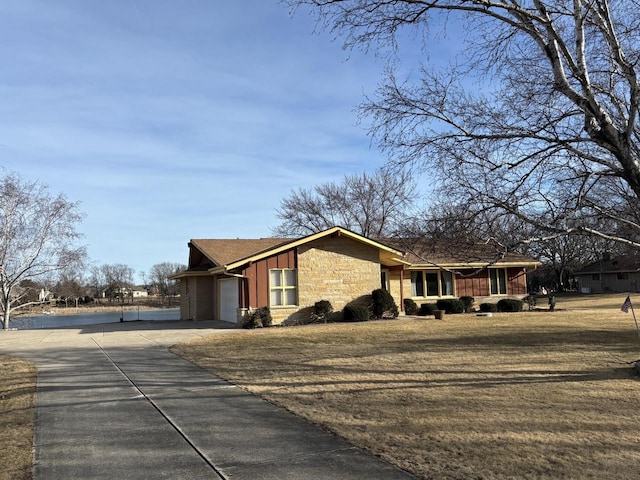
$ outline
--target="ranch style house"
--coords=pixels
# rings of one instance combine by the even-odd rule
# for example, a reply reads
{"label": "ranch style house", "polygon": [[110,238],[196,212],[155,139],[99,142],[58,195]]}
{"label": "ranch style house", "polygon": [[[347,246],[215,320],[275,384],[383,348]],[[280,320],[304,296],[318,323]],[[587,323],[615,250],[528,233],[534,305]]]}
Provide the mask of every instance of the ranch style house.
{"label": "ranch style house", "polygon": [[640,259],[636,256],[626,256],[610,257],[605,255],[602,259],[585,266],[574,274],[578,283],[581,293],[640,292]]}
{"label": "ranch style house", "polygon": [[458,254],[445,253],[436,243],[423,240],[373,239],[362,236],[341,227],[335,227],[297,239],[270,238],[252,239],[194,239],[189,242],[188,269],[172,277],[180,281],[181,319],[202,320],[220,320],[241,324],[249,311],[262,307],[269,307],[275,324],[294,322],[303,317],[308,318],[314,304],[321,300],[329,300],[337,313],[350,303],[368,304],[371,291],[384,287],[390,292],[402,311],[404,298],[411,298],[417,303],[435,303],[436,299],[472,296],[478,301],[498,297],[521,297],[527,294],[526,274],[536,269],[540,262],[522,255],[509,254],[498,259],[486,253],[478,252],[477,247],[459,248]]}

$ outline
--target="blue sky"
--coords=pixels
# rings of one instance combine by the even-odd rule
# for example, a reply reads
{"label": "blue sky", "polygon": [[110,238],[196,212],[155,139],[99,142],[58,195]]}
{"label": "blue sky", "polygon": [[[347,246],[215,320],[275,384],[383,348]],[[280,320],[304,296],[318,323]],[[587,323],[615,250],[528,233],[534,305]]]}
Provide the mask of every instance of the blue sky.
{"label": "blue sky", "polygon": [[280,201],[294,189],[340,179],[345,174],[373,171],[385,161],[369,139],[354,110],[366,94],[373,94],[382,74],[382,62],[373,55],[344,51],[329,33],[315,33],[315,18],[301,10],[291,19],[288,9],[277,0],[110,0],[3,0],[0,4],[0,166],[47,184],[53,194],[61,192],[79,203],[87,218],[80,227],[92,263],[125,263],[140,273],[163,261],[187,263],[187,242],[192,238],[249,238],[269,236]]}

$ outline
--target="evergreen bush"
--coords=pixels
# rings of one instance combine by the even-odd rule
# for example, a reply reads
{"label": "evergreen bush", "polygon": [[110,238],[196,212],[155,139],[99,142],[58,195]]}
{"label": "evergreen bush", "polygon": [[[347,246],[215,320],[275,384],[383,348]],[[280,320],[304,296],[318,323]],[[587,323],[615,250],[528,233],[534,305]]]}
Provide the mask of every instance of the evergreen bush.
{"label": "evergreen bush", "polygon": [[500,312],[521,312],[523,308],[523,301],[515,299],[500,299],[497,304],[497,310]]}
{"label": "evergreen bush", "polygon": [[494,303],[481,303],[479,307],[480,311],[485,313],[492,312],[497,312],[498,310],[497,305]]}
{"label": "evergreen bush", "polygon": [[405,313],[408,315],[416,315],[418,312],[418,307],[415,301],[409,298],[406,298],[403,300]]}
{"label": "evergreen bush", "polygon": [[459,300],[463,303],[465,313],[466,312],[471,312],[472,310],[473,305],[475,301],[474,297],[470,296],[461,296]]}
{"label": "evergreen bush", "polygon": [[444,310],[446,314],[462,313],[465,311],[463,302],[457,299],[439,299],[436,303],[438,310]]}
{"label": "evergreen bush", "polygon": [[377,289],[372,292],[372,308],[373,318],[396,318],[398,315],[398,308],[391,294],[386,289]]}
{"label": "evergreen bush", "polygon": [[323,321],[326,323],[329,317],[333,311],[333,307],[330,301],[324,300],[320,300],[314,304],[314,318],[318,321]]}
{"label": "evergreen bush", "polygon": [[262,307],[257,309],[250,313],[248,317],[243,324],[243,328],[251,329],[256,328],[268,327],[272,325],[272,318],[269,307]]}
{"label": "evergreen bush", "polygon": [[369,314],[369,310],[367,307],[360,305],[345,305],[343,312],[343,320],[346,322],[355,322],[368,321],[370,316]]}
{"label": "evergreen bush", "polygon": [[425,304],[421,304],[418,314],[420,316],[424,316],[433,315],[433,312],[438,309],[436,304],[430,303],[423,303]]}

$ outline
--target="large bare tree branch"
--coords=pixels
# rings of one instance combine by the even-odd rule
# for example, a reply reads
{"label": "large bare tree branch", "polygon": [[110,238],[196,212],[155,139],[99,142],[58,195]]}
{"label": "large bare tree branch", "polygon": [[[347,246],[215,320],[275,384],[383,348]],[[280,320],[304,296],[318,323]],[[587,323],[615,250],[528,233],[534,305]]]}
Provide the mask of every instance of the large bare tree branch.
{"label": "large bare tree branch", "polygon": [[[345,48],[375,49],[377,53],[393,55],[404,47],[408,30],[425,39],[423,49],[428,54],[430,36],[435,26],[458,22],[464,27],[466,49],[456,60],[456,67],[446,69],[429,63],[426,54],[417,78],[409,76],[401,82],[391,66],[375,97],[367,99],[360,109],[362,117],[373,119],[371,134],[396,165],[420,166],[431,175],[438,175],[450,200],[473,205],[500,218],[503,214],[531,224],[537,231],[530,238],[551,241],[556,235],[591,234],[637,248],[640,244],[640,228],[637,217],[640,195],[640,95],[636,67],[640,59],[640,6],[637,0],[620,1],[602,0],[394,0],[288,0],[293,7],[312,7],[323,25],[344,38]],[[627,186],[624,193],[608,186],[619,182]],[[622,195],[625,201],[608,201],[606,195]],[[470,87],[471,75],[476,82]]]}

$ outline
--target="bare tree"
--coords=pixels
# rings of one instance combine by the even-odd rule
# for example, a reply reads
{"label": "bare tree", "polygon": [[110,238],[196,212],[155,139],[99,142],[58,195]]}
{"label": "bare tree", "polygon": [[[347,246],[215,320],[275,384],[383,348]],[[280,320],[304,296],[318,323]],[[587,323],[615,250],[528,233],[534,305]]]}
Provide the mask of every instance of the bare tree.
{"label": "bare tree", "polygon": [[300,189],[291,193],[289,197],[283,200],[276,216],[284,222],[272,230],[275,236],[301,236],[311,234],[335,226],[341,226],[368,237],[378,237],[387,235],[394,230],[396,224],[405,214],[414,199],[415,191],[415,184],[408,173],[402,171],[396,172],[381,169],[370,175],[365,173],[358,175],[346,175],[341,182],[331,182],[320,184],[311,189]]}
{"label": "bare tree", "polygon": [[85,247],[76,245],[81,235],[75,229],[83,216],[78,210],[78,204],[71,202],[63,195],[52,196],[44,184],[24,180],[16,172],[5,172],[0,181],[0,304],[3,314],[3,329],[9,328],[9,323],[12,312],[34,303],[25,301],[27,290],[18,291],[17,287],[25,280],[36,280],[69,267],[82,261],[85,256]]}
{"label": "bare tree", "polygon": [[116,299],[120,299],[121,304],[125,302],[125,298],[128,294],[132,298],[131,290],[133,286],[133,278],[135,271],[125,264],[105,264],[100,267],[102,277],[104,280],[105,292],[110,302]]}
{"label": "bare tree", "polygon": [[152,284],[157,288],[160,295],[166,297],[177,294],[178,290],[178,283],[176,280],[172,280],[170,277],[186,269],[186,265],[175,262],[162,262],[152,266],[149,274]]}
{"label": "bare tree", "polygon": [[84,297],[85,291],[83,287],[84,281],[81,270],[68,268],[61,272],[60,273],[57,283],[54,288],[55,293],[65,303],[65,307],[69,307],[69,302],[72,301],[75,307],[78,307],[79,301]]}
{"label": "bare tree", "polygon": [[[412,69],[413,77],[398,78],[393,59],[378,92],[361,106],[361,114],[374,119],[371,134],[398,165],[420,165],[439,174],[452,202],[472,206],[495,217],[510,215],[534,227],[534,237],[513,239],[511,247],[520,243],[546,240],[563,235],[587,233],[636,247],[640,246],[640,227],[637,216],[640,193],[640,88],[636,71],[640,55],[640,3],[636,0],[621,1],[599,0],[496,0],[288,0],[293,7],[312,6],[324,26],[345,37],[345,45],[391,51],[401,48],[407,32],[413,31],[429,54],[429,42],[435,32],[445,30],[448,21],[463,24],[465,51],[445,69],[424,62]],[[615,232],[599,228],[605,218],[616,223]]]}
{"label": "bare tree", "polygon": [[104,297],[106,290],[107,285],[105,276],[102,267],[94,264],[90,266],[89,272],[89,276],[88,280],[89,284],[93,290],[93,295],[100,303],[100,299]]}

